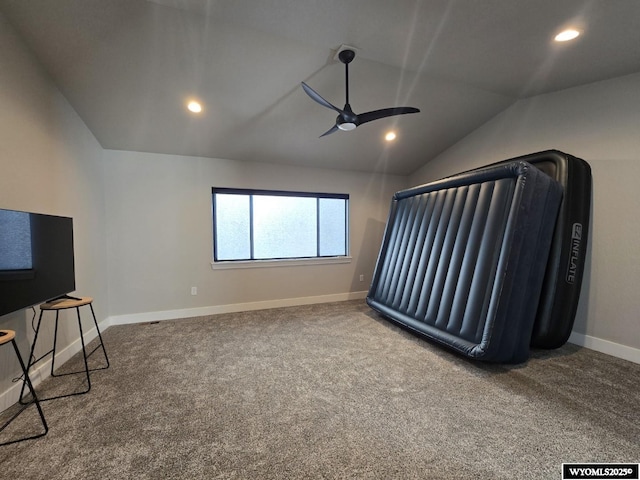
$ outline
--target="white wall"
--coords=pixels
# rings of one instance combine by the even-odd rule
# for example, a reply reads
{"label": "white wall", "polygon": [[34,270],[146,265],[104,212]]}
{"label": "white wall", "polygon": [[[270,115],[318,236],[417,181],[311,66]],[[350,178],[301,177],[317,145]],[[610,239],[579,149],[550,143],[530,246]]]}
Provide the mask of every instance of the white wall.
{"label": "white wall", "polygon": [[[148,312],[181,311],[172,315],[189,314],[188,309],[234,305],[240,309],[258,301],[260,305],[278,305],[290,300],[308,301],[309,297],[343,299],[356,292],[366,291],[370,283],[392,194],[406,186],[406,177],[398,177],[206,158],[106,150],[104,154],[108,239],[110,314],[117,317]],[[285,266],[243,269],[215,270],[211,269],[212,243],[211,190],[213,186],[339,193],[350,193],[350,229],[352,262],[347,264]],[[197,297],[190,294],[191,286],[199,288]],[[359,281],[359,274],[365,274],[364,282]]]}
{"label": "white wall", "polygon": [[[95,297],[96,315],[100,321],[107,316],[106,250],[104,220],[104,202],[101,161],[102,149],[91,133],[69,105],[0,14],[0,208],[20,210],[73,217],[77,294]],[[22,356],[26,360],[33,335],[31,327],[32,311],[29,309],[0,317],[0,329],[15,329]],[[11,379],[20,375],[14,352],[8,345],[0,348],[0,411],[14,400],[15,387],[10,395],[3,395],[13,386]],[[59,347],[63,349],[78,339],[77,322],[61,322],[62,328]],[[52,320],[43,327],[42,347],[36,353],[48,351],[52,344]]]}
{"label": "white wall", "polygon": [[635,74],[520,101],[462,140],[412,175],[410,183],[416,185],[488,163],[548,149],[557,149],[584,159],[592,166],[593,187],[592,228],[583,288],[574,330],[574,337],[592,347],[638,361],[640,349],[640,296],[637,291],[640,284],[640,224],[638,217],[640,206],[640,74]]}

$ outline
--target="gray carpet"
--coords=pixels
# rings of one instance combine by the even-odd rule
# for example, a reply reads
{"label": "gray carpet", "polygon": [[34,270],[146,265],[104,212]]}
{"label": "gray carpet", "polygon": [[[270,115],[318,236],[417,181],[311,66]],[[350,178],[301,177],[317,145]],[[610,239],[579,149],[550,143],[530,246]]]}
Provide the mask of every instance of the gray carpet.
{"label": "gray carpet", "polygon": [[[270,479],[291,478],[560,479],[562,462],[640,462],[640,365],[569,345],[553,352],[536,351],[525,365],[504,366],[473,363],[415,337],[380,318],[361,301],[345,302],[112,327],[103,333],[112,367],[92,374],[93,389],[88,394],[43,403],[50,430],[47,437],[0,448],[0,477],[10,479]],[[45,380],[39,387],[40,396],[64,389],[83,388],[77,375]],[[36,421],[32,407],[9,428],[26,432]],[[77,356],[60,369],[76,369],[81,365]],[[96,351],[91,364],[100,365],[100,355]]]}

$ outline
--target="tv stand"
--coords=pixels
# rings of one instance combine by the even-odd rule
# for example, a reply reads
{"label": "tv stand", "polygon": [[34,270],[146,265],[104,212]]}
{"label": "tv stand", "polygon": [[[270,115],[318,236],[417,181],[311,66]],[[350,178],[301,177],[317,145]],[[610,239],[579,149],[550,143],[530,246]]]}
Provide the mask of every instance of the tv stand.
{"label": "tv stand", "polygon": [[57,297],[46,303],[51,304],[57,304],[64,301],[69,300],[80,301],[84,300],[82,298],[69,295],[65,294]]}

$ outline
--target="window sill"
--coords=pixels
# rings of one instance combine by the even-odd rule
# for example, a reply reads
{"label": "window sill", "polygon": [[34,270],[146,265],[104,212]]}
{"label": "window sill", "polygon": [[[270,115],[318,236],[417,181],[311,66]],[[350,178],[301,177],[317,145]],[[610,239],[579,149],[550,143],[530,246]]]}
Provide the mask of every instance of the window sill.
{"label": "window sill", "polygon": [[233,261],[227,261],[211,262],[211,268],[214,270],[239,269],[270,267],[279,267],[302,266],[319,265],[342,264],[351,263],[352,257],[348,256],[342,256],[338,257],[326,257],[302,259],[297,258],[293,259],[263,260]]}

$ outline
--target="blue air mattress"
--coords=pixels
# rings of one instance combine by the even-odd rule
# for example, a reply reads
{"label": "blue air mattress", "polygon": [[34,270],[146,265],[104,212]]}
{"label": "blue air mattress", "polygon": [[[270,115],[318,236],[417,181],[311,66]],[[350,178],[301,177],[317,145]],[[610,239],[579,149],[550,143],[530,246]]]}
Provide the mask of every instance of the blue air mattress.
{"label": "blue air mattress", "polygon": [[367,299],[369,305],[384,316],[434,341],[471,358],[491,362],[520,363],[528,358],[530,341],[562,193],[562,185],[527,162],[518,161],[469,172],[394,194],[381,248]]}

